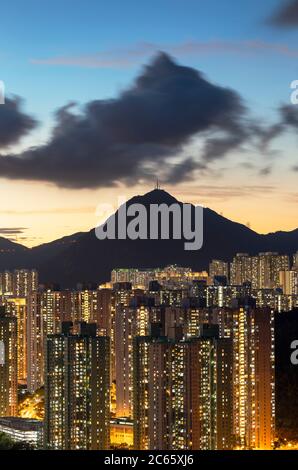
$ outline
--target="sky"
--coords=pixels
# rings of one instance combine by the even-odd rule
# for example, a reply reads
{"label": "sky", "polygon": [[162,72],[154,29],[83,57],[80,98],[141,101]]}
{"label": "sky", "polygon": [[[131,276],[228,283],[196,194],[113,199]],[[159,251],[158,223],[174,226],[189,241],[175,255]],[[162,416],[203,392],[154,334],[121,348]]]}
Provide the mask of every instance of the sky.
{"label": "sky", "polygon": [[101,221],[96,209],[101,204],[112,204],[116,209],[118,197],[130,197],[153,189],[158,176],[163,188],[182,201],[206,206],[261,233],[298,228],[297,153],[298,105],[292,105],[290,84],[298,78],[298,2],[294,0],[241,0],[153,0],[149,1],[53,0],[49,2],[12,0],[2,5],[0,36],[0,78],[5,84],[6,103],[0,106],[0,211],[1,217],[0,234],[27,246],[33,246],[70,234],[91,229]]}

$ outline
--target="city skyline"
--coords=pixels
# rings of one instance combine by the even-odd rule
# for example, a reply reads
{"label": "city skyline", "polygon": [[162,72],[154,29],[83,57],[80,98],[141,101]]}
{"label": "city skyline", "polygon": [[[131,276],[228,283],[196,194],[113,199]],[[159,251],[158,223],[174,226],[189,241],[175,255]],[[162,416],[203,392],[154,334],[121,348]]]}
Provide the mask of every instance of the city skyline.
{"label": "city skyline", "polygon": [[[116,203],[117,196],[142,194],[154,186],[156,177],[159,172],[162,186],[182,201],[207,206],[228,218],[250,226],[259,233],[296,229],[297,177],[296,145],[297,127],[284,125],[278,109],[288,105],[294,114],[298,106],[291,105],[291,83],[298,79],[297,56],[297,22],[288,20],[278,11],[281,7],[279,0],[243,2],[238,7],[232,0],[188,2],[187,8],[181,1],[152,2],[141,6],[134,0],[122,4],[112,2],[103,9],[99,2],[90,1],[87,6],[80,1],[74,5],[66,0],[62,6],[55,0],[40,10],[36,1],[30,0],[25,6],[17,0],[5,5],[2,13],[6,20],[1,28],[0,39],[2,47],[0,79],[6,83],[6,99],[12,100],[15,93],[25,101],[14,111],[23,118],[16,129],[6,128],[5,105],[0,107],[0,124],[8,132],[5,138],[0,134],[1,165],[0,170],[2,189],[6,196],[0,203],[2,221],[0,234],[28,246],[34,246],[76,232],[89,230],[97,224],[95,212],[98,203]],[[125,161],[133,161],[123,170],[119,162],[112,166],[112,176],[106,164],[107,150],[99,154],[102,161],[93,173],[98,175],[98,183],[91,182],[84,175],[91,164],[86,150],[77,171],[87,180],[82,187],[69,176],[73,171],[72,150],[55,167],[52,176],[50,167],[39,174],[35,160],[19,169],[9,160],[32,147],[46,150],[52,133],[65,132],[65,119],[71,111],[86,117],[84,106],[97,100],[103,105],[111,100],[118,105],[124,92],[136,86],[136,80],[144,75],[144,67],[156,59],[158,51],[162,51],[175,62],[170,75],[182,72],[182,65],[194,73],[200,72],[216,94],[229,88],[240,107],[244,106],[247,110],[234,109],[229,126],[222,128],[223,118],[217,131],[223,132],[224,142],[217,140],[221,152],[208,154],[210,158],[204,160],[204,146],[217,136],[210,127],[190,126],[185,135],[179,126],[174,132],[184,137],[176,144],[168,131],[174,122],[165,118],[166,125],[160,139],[155,138],[158,148],[150,150],[149,155],[138,145],[134,145]],[[144,154],[146,158],[144,168],[134,163]],[[245,120],[245,126],[235,127],[235,117],[238,122]],[[204,112],[211,112],[212,102],[208,101]],[[74,101],[80,105],[76,108],[64,107]],[[139,135],[134,135],[135,141],[145,144]],[[174,107],[169,109],[178,116],[180,109]],[[65,181],[57,181],[59,171]],[[58,16],[59,6],[65,14]],[[186,96],[181,94],[182,106]],[[27,36],[25,26],[31,32]],[[164,149],[170,143],[171,149]]]}
{"label": "city skyline", "polygon": [[262,450],[275,460],[282,450],[298,450],[298,221],[297,217],[298,71],[298,0],[143,0],[48,0],[10,0],[1,6],[0,49],[0,313],[0,450],[33,451],[28,458],[56,457],[61,461],[74,455],[75,463],[136,466],[144,464],[190,466],[210,459],[231,464],[234,459],[261,463],[264,452],[234,452]]}
{"label": "city skyline", "polygon": [[[207,272],[195,272],[190,268],[175,265],[153,269],[114,269],[110,274],[110,281],[104,285],[65,290],[41,284],[36,270],[17,269],[0,273],[0,297],[1,301],[0,340],[6,353],[13,346],[14,353],[9,353],[9,362],[1,360],[0,389],[2,406],[0,428],[18,442],[24,435],[32,445],[51,450],[97,449],[172,450],[271,449],[283,445],[283,429],[281,422],[287,415],[280,397],[282,370],[275,368],[275,339],[280,333],[275,328],[275,321],[289,318],[298,306],[298,253],[292,258],[274,253],[261,253],[254,258],[242,253],[236,255],[230,264],[217,260],[212,261]],[[44,438],[43,445],[37,426],[43,420]],[[17,395],[17,383],[25,398]],[[10,408],[8,397],[14,400],[14,408]]]}

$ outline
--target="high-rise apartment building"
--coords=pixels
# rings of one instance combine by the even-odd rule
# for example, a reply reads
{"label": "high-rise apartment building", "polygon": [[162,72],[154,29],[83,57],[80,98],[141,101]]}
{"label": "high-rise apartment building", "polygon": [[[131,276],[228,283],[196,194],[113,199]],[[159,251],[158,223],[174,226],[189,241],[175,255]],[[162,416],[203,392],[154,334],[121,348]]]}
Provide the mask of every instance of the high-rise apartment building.
{"label": "high-rise apartment building", "polygon": [[138,269],[126,269],[116,268],[118,269],[113,269],[111,273],[111,282],[112,284],[119,283],[130,283],[134,285],[137,283],[137,278],[139,271]]}
{"label": "high-rise apartment building", "polygon": [[17,336],[18,358],[18,384],[27,384],[27,346],[28,342],[27,333],[27,325],[28,320],[27,311],[27,298],[18,297],[14,298],[12,297],[8,297],[5,302],[6,306],[7,315],[16,317],[17,321]]}
{"label": "high-rise apartment building", "polygon": [[231,285],[241,285],[247,282],[251,282],[252,278],[252,261],[250,256],[246,253],[237,253],[232,262],[230,266],[230,279]]}
{"label": "high-rise apartment building", "polygon": [[160,450],[195,449],[201,450],[214,449],[232,449],[232,341],[228,339],[219,339],[218,334],[218,329],[213,327],[209,329],[201,328],[201,336],[184,341],[171,339],[164,337],[135,337],[134,349],[134,449]]}
{"label": "high-rise apartment building", "polygon": [[44,381],[44,329],[43,320],[44,320],[41,309],[41,293],[35,292],[28,296],[28,307],[27,330],[27,386],[30,393],[33,393],[43,385]]}
{"label": "high-rise apartment building", "polygon": [[91,312],[91,322],[97,323],[97,330],[99,335],[108,336],[110,337],[111,333],[111,310],[112,290],[108,288],[103,288],[96,291],[96,308],[93,308]]}
{"label": "high-rise apartment building", "polygon": [[261,449],[272,449],[275,437],[275,377],[274,332],[274,314],[272,310],[268,308],[256,309],[253,316],[255,339],[254,345],[255,351],[255,370],[256,380],[255,403],[256,416],[255,423],[256,426],[254,442],[252,444],[254,448]]}
{"label": "high-rise apartment building", "polygon": [[5,270],[5,271],[0,273],[0,290],[2,295],[8,294],[6,295],[12,295],[13,293],[13,275],[11,271]]}
{"label": "high-rise apartment building", "polygon": [[17,416],[18,409],[18,373],[17,369],[18,365],[18,360],[17,355],[18,351],[17,342],[17,318],[6,314],[4,305],[0,309],[0,416]]}
{"label": "high-rise apartment building", "polygon": [[140,303],[134,306],[126,307],[117,306],[115,317],[115,356],[116,378],[116,417],[131,417],[133,413],[133,341],[135,336],[146,336],[149,332],[149,307]]}
{"label": "high-rise apartment building", "polygon": [[233,311],[232,317],[226,317],[231,326],[231,335],[233,339],[233,424],[235,439],[235,444],[242,448],[270,449],[273,445],[275,424],[274,353],[274,316],[271,308],[257,309],[253,306],[243,304]]}
{"label": "high-rise apartment building", "polygon": [[247,253],[239,253],[234,257],[230,267],[231,281],[231,285],[242,285],[245,283],[249,282],[254,289],[274,289],[279,287],[279,271],[286,271],[290,269],[290,263],[288,255],[280,255],[274,252],[267,252],[265,253],[259,253],[259,255],[250,257]]}
{"label": "high-rise apartment building", "polygon": [[219,260],[212,260],[210,264],[209,265],[209,275],[213,280],[215,276],[225,277],[228,281],[229,277],[229,264],[226,262]]}
{"label": "high-rise apartment building", "polygon": [[55,320],[55,324],[54,328],[56,333],[59,333],[61,330],[61,322],[74,321],[73,315],[72,302],[72,291],[63,290],[59,291],[54,291],[54,306],[55,312],[54,316]]}
{"label": "high-rise apartment building", "polygon": [[116,417],[132,417],[133,401],[133,339],[135,335],[135,324],[134,311],[128,307],[117,308],[115,319],[115,368],[116,390]]}
{"label": "high-rise apartment building", "polygon": [[38,272],[34,269],[31,270],[27,269],[16,269],[13,273],[13,293],[14,297],[25,297],[38,289]]}
{"label": "high-rise apartment building", "polygon": [[132,288],[132,284],[128,282],[119,282],[114,284],[113,289],[111,296],[110,324],[110,337],[111,357],[110,355],[111,363],[110,369],[111,377],[111,384],[116,381],[116,361],[115,338],[116,334],[115,330],[116,312],[126,307],[129,307],[131,300],[134,296],[134,292]]}
{"label": "high-rise apartment building", "polygon": [[286,271],[290,270],[290,263],[288,255],[279,255],[278,253],[270,252],[265,253],[260,253],[258,257],[259,261],[259,283],[258,287],[262,289],[275,288],[279,286],[279,280],[280,282],[279,273],[281,271]]}
{"label": "high-rise apartment building", "polygon": [[70,324],[63,324],[61,334],[49,335],[46,341],[45,376],[45,447],[52,449],[63,449],[76,450],[80,449],[93,450],[108,449],[110,440],[110,382],[109,359],[110,350],[109,338],[102,336],[96,336],[96,325],[81,323],[79,334],[73,336]]}
{"label": "high-rise apartment building", "polygon": [[[48,335],[51,335],[59,332],[61,328],[61,321],[69,319],[68,312],[62,309],[64,308],[68,309],[70,300],[69,295],[63,296],[63,292],[55,291],[48,289],[44,289],[29,294],[27,298],[28,302],[27,329],[27,358],[28,380],[28,390],[32,393],[44,385],[44,356],[45,342]],[[63,306],[63,298],[68,303]]]}
{"label": "high-rise apartment building", "polygon": [[[87,290],[63,291],[46,288],[32,293],[28,297],[28,318],[27,322],[28,340],[28,349],[27,353],[28,359],[28,386],[31,393],[43,385],[43,371],[42,367],[44,355],[44,346],[47,335],[55,334],[60,332],[62,322],[71,321],[74,323],[74,332],[78,326],[81,321],[88,321],[96,322],[98,334],[104,336],[110,336],[114,339],[114,329],[111,328],[112,323],[111,316],[115,310],[112,310],[112,291],[109,289]],[[120,288],[120,294],[116,296],[117,304],[122,305],[122,291]],[[123,293],[125,299],[125,289]]]}
{"label": "high-rise apartment building", "polygon": [[25,297],[38,289],[38,272],[34,269],[15,269],[13,272],[6,270],[0,273],[0,294],[7,295],[11,295],[15,297]]}
{"label": "high-rise apartment building", "polygon": [[296,271],[298,271],[298,250],[293,256],[293,269]]}
{"label": "high-rise apartment building", "polygon": [[288,295],[297,295],[298,293],[298,271],[292,270],[281,270],[283,271],[279,271],[279,284],[283,291],[283,294]]}
{"label": "high-rise apartment building", "polygon": [[238,448],[267,449],[272,448],[275,434],[275,387],[274,364],[274,311],[271,307],[255,308],[255,301],[251,298],[240,298],[232,303],[239,304],[233,308],[214,308],[210,317],[211,323],[219,325],[220,338],[231,338],[233,342],[233,436],[233,445]]}

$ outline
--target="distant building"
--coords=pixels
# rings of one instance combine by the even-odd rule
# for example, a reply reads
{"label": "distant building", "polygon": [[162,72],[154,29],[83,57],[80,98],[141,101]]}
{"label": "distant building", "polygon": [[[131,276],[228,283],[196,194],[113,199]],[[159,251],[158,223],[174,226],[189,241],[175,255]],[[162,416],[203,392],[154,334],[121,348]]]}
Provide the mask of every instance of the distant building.
{"label": "distant building", "polygon": [[237,253],[230,266],[230,279],[231,285],[237,285],[239,286],[249,282],[253,289],[274,289],[279,287],[279,272],[289,270],[290,268],[290,261],[288,255],[280,255],[274,252],[267,252],[263,253],[260,253],[256,256],[250,256],[246,253]]}
{"label": "distant building", "polygon": [[212,260],[210,264],[209,265],[209,275],[212,280],[216,277],[218,276],[222,277],[226,277],[227,281],[229,278],[229,263],[219,260]]}
{"label": "distant building", "polygon": [[296,271],[298,271],[298,250],[293,256],[293,269]]}
{"label": "distant building", "polygon": [[298,293],[298,271],[292,270],[290,270],[286,271],[284,270],[279,272],[279,278],[280,286],[283,290],[283,294],[288,295],[297,295]]}
{"label": "distant building", "polygon": [[230,281],[231,285],[236,285],[240,286],[246,282],[252,282],[252,260],[250,256],[246,253],[237,253],[234,258],[230,266]]}
{"label": "distant building", "polygon": [[2,295],[13,295],[13,275],[11,271],[5,270],[5,271],[0,273],[0,290]]}
{"label": "distant building", "polygon": [[0,431],[6,434],[11,437],[14,441],[21,442],[27,442],[31,444],[37,448],[42,448],[43,444],[43,422],[38,420],[32,419],[23,418],[15,417],[0,417]]}
{"label": "distant building", "polygon": [[279,255],[278,253],[270,252],[260,253],[258,257],[259,261],[259,283],[258,287],[262,289],[271,288],[275,288],[279,286],[279,280],[280,282],[279,273],[281,271],[288,271],[290,268],[290,263],[288,255]]}
{"label": "distant building", "polygon": [[124,269],[118,268],[111,271],[111,282],[112,284],[117,283],[121,283],[126,282],[124,283],[130,282],[128,283],[136,284],[139,271],[138,269]]}
{"label": "distant building", "polygon": [[0,294],[5,295],[9,295],[15,297],[25,297],[38,289],[38,272],[34,269],[15,269],[13,272],[6,270],[0,273]]}
{"label": "distant building", "polygon": [[38,289],[38,273],[35,269],[29,270],[31,269],[16,269],[13,273],[13,297],[25,297]]}
{"label": "distant building", "polygon": [[116,449],[123,448],[133,448],[133,424],[132,420],[125,418],[113,418],[110,422],[110,433],[111,447]]}

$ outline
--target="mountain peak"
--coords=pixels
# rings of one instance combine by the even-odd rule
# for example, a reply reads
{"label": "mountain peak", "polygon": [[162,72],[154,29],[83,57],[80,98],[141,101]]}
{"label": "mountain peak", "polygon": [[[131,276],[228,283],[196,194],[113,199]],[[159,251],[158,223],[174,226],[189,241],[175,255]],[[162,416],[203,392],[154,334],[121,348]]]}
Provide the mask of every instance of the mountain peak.
{"label": "mountain peak", "polygon": [[144,204],[160,204],[164,203],[168,205],[179,202],[176,198],[166,191],[162,189],[156,188],[148,192],[143,195],[134,196],[129,202],[131,204],[135,203]]}

